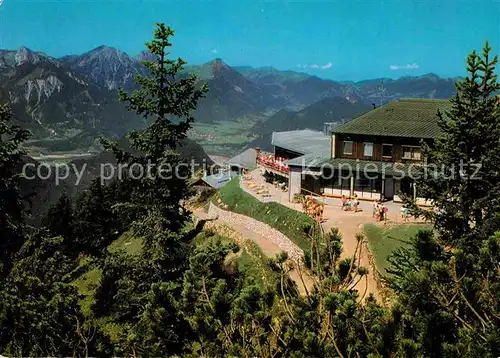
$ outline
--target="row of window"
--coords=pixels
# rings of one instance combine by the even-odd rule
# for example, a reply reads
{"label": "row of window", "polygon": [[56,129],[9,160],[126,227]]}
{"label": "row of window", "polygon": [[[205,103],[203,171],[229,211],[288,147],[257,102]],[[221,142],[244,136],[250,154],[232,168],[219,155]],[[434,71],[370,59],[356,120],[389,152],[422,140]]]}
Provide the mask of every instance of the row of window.
{"label": "row of window", "polygon": [[[421,152],[420,147],[412,146],[402,146],[402,159],[421,160]],[[382,156],[385,158],[393,158],[393,144],[382,144]],[[344,141],[343,154],[348,155],[353,155],[353,141]],[[373,143],[364,142],[364,157],[373,157]]]}

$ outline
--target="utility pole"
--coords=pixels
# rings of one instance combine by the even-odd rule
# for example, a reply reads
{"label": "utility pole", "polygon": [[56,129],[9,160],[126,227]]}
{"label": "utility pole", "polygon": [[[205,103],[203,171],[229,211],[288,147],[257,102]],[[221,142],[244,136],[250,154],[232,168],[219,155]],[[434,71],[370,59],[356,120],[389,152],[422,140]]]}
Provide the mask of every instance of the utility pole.
{"label": "utility pole", "polygon": [[386,91],[386,87],[385,89],[384,85],[383,81],[382,81],[379,87],[380,106],[382,106],[383,102],[384,95]]}

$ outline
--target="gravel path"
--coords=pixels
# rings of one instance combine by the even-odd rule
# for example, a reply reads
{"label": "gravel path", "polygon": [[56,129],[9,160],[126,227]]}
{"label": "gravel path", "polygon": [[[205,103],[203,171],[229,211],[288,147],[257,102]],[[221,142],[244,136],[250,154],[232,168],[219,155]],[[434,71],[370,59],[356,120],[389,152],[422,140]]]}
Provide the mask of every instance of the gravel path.
{"label": "gravel path", "polygon": [[[194,215],[203,220],[212,220],[211,223],[227,227],[238,233],[242,238],[252,241],[257,244],[265,256],[273,259],[278,254],[284,251],[288,253],[289,258],[296,264],[301,264],[303,257],[303,251],[288,238],[280,232],[261,222],[246,216],[223,210],[211,203],[208,214],[200,210],[195,210]],[[308,273],[301,269],[302,277],[296,269],[292,269],[289,274],[291,279],[296,283],[300,294],[304,294],[312,289],[314,284],[314,280]],[[238,242],[239,238],[233,237]]]}
{"label": "gravel path", "polygon": [[[324,211],[324,217],[326,220],[322,225],[326,233],[333,227],[337,227],[342,235],[343,241],[343,250],[342,257],[353,257],[356,248],[357,242],[355,237],[357,233],[362,232],[363,225],[370,222],[374,222],[371,213],[372,203],[361,201],[360,207],[362,211],[357,213],[351,212],[345,212],[340,209],[340,199],[328,198]],[[369,272],[355,287],[361,296],[367,297],[371,292],[381,303],[381,297],[378,283],[374,274],[375,269],[370,261],[370,253],[366,245],[362,246],[360,265],[368,268]],[[240,187],[246,192],[252,195],[262,201],[275,201],[295,210],[302,212],[301,205],[288,202],[288,194],[283,192],[272,185],[265,183],[259,169],[251,172],[253,182],[266,185],[273,197],[264,199],[249,189],[247,183],[242,179],[240,179]],[[389,210],[390,214],[394,216],[396,220],[399,214],[399,210],[397,205],[393,205]]]}
{"label": "gravel path", "polygon": [[301,249],[286,236],[277,230],[264,223],[244,215],[239,214],[221,209],[212,203],[210,204],[208,215],[214,217],[218,217],[219,219],[229,223],[238,225],[243,227],[266,238],[269,241],[279,247],[281,251],[285,251],[290,259],[297,262],[302,262],[304,255],[303,250]]}

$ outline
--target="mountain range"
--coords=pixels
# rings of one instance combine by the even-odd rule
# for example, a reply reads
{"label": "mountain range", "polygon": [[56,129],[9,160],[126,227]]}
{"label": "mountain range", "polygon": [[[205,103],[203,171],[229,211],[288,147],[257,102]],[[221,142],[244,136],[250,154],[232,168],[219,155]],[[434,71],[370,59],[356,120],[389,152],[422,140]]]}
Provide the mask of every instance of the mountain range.
{"label": "mountain range", "polygon": [[34,52],[24,47],[14,51],[0,50],[0,101],[10,103],[17,121],[25,127],[31,129],[37,138],[63,136],[76,130],[91,132],[96,129],[107,134],[122,133],[130,129],[141,125],[140,120],[134,115],[129,113],[122,104],[118,102],[116,93],[97,83],[82,73],[74,71],[69,65],[60,60],[52,58],[43,53]]}
{"label": "mountain range", "polygon": [[[146,125],[143,119],[127,111],[117,98],[117,89],[122,88],[128,91],[135,89],[134,75],[147,75],[147,70],[140,60],[151,58],[150,54],[144,52],[136,56],[130,56],[119,50],[105,46],[101,46],[86,53],[55,58],[23,47],[16,50],[0,50],[0,102],[10,101],[16,120],[23,126],[32,130],[37,138],[51,141],[62,147],[68,147],[68,140],[78,143],[89,142],[98,135],[119,137],[132,128],[140,128]],[[209,91],[206,98],[202,99],[194,115],[196,122],[209,123],[234,120],[251,115],[260,115],[261,120],[252,127],[253,135],[262,137],[275,130],[310,128],[321,129],[323,121],[343,117],[351,117],[370,109],[373,104],[379,105],[393,99],[405,97],[438,98],[449,98],[455,93],[454,78],[442,78],[433,74],[416,77],[403,77],[399,79],[379,79],[356,82],[337,82],[298,72],[277,70],[273,68],[231,67],[218,58],[205,64],[186,67],[182,75],[195,73],[201,82],[208,83]]]}

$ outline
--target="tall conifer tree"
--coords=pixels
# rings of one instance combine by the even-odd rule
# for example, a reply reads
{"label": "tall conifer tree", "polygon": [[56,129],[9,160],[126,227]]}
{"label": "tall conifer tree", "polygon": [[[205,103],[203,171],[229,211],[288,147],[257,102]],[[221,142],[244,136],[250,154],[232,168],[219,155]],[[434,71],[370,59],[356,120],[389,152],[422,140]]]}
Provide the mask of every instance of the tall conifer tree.
{"label": "tall conifer tree", "polygon": [[477,246],[478,242],[500,229],[500,221],[498,215],[500,211],[499,181],[500,165],[500,107],[496,95],[500,89],[495,69],[499,58],[491,55],[491,47],[486,43],[481,56],[474,51],[467,57],[467,65],[468,77],[457,83],[457,94],[451,99],[452,109],[438,114],[442,135],[431,148],[426,148],[425,152],[428,164],[425,174],[417,183],[419,195],[432,201],[439,210],[435,212],[422,212],[432,219],[442,239],[448,244],[453,246],[458,245],[465,249],[472,246]]}
{"label": "tall conifer tree", "polygon": [[457,95],[451,99],[452,109],[445,113],[438,113],[442,136],[432,148],[425,148],[430,170],[418,181],[419,195],[432,201],[436,210],[430,213],[414,207],[417,212],[432,219],[435,231],[430,232],[419,232],[410,248],[400,250],[392,256],[389,283],[398,296],[394,309],[394,316],[400,330],[400,354],[407,356],[450,357],[497,357],[500,353],[500,161],[500,106],[496,95],[500,87],[495,70],[498,61],[497,56],[491,56],[491,47],[486,43],[481,56],[474,51],[467,58],[468,77],[457,83]]}
{"label": "tall conifer tree", "polygon": [[20,128],[19,126],[12,124],[12,113],[7,103],[0,105],[0,277],[6,274],[11,264],[12,255],[18,251],[23,244],[25,231],[25,204],[18,187],[19,179],[19,170],[22,164],[22,157],[25,153],[20,148],[20,144],[29,138],[29,131]]}
{"label": "tall conifer tree", "polygon": [[[182,333],[187,329],[176,306],[176,297],[180,296],[183,274],[185,270],[189,244],[185,228],[189,216],[181,203],[188,195],[189,167],[182,162],[177,151],[181,139],[185,138],[192,121],[191,112],[207,90],[206,86],[197,87],[197,77],[180,75],[185,63],[182,59],[169,60],[170,37],[174,34],[173,30],[163,24],[157,24],[152,42],[145,44],[153,60],[142,61],[150,73],[150,77],[136,76],[136,81],[140,88],[130,94],[120,91],[120,98],[126,103],[129,110],[134,111],[152,123],[148,128],[140,132],[133,131],[128,135],[131,151],[125,151],[109,141],[104,142],[105,147],[115,153],[119,164],[127,166],[122,184],[130,189],[130,196],[115,205],[115,210],[124,212],[135,220],[133,227],[134,234],[141,238],[144,245],[139,262],[132,270],[120,268],[129,257],[107,257],[102,266],[113,270],[105,270],[97,294],[101,299],[97,302],[96,310],[105,315],[115,311],[117,307],[127,307],[126,317],[120,318],[126,323],[127,339],[119,345],[117,352],[132,353],[144,355],[161,355],[178,353],[183,348]],[[114,289],[116,300],[109,302],[107,292],[103,292],[107,287]],[[117,278],[112,272],[124,271],[124,276]]]}

